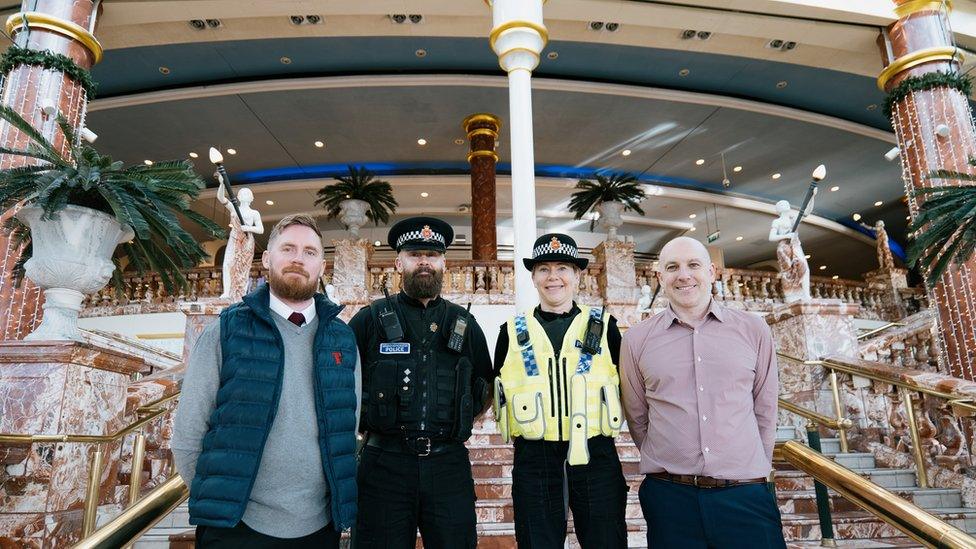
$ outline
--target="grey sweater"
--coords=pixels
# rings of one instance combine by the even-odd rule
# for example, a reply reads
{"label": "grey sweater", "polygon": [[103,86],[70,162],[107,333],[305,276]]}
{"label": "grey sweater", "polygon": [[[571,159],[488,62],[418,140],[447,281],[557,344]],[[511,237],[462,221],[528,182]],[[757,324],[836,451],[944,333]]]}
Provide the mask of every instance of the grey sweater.
{"label": "grey sweater", "polygon": [[[277,412],[266,442],[258,472],[242,519],[247,525],[260,533],[280,538],[295,538],[313,533],[331,522],[329,491],[321,461],[314,399],[312,347],[319,317],[300,327],[272,312],[276,325],[284,341],[285,355],[282,387]],[[197,459],[202,449],[202,440],[210,428],[209,421],[213,411],[218,388],[221,359],[219,320],[205,328],[190,354],[176,415],[171,446],[178,471],[188,485],[194,478]],[[361,366],[358,355],[355,375],[357,402],[361,401]],[[357,403],[356,418],[358,423],[359,411]]]}

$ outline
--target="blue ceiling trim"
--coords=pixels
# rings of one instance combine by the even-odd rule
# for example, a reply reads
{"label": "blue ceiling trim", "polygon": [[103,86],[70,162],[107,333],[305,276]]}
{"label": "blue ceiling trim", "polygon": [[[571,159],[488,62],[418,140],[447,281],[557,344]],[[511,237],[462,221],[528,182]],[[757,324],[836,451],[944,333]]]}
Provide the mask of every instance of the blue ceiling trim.
{"label": "blue ceiling trim", "polygon": [[[484,38],[402,37],[311,37],[192,43],[108,50],[104,60],[92,70],[101,98],[175,88],[267,79],[368,74],[502,74]],[[872,78],[789,63],[698,52],[554,40],[546,50],[560,54],[555,61],[544,56],[534,75],[544,77],[649,86],[709,93],[754,100],[832,116],[886,130],[891,127],[878,108],[868,109],[869,104],[880,108],[883,97]],[[428,54],[421,59],[413,53],[422,47]],[[167,75],[160,73],[160,66],[170,69]],[[688,76],[680,76],[681,69],[688,69]],[[777,82],[787,82],[786,86],[778,89]],[[286,57],[291,61],[284,65],[280,58]]]}

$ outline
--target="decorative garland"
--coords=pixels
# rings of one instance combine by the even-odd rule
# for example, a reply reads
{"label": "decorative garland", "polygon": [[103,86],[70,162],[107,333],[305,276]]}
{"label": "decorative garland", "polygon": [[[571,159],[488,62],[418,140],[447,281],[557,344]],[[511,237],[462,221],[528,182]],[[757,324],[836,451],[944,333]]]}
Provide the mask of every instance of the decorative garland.
{"label": "decorative garland", "polygon": [[898,102],[915,92],[928,90],[938,87],[947,87],[955,89],[968,97],[972,88],[972,80],[967,76],[949,72],[932,72],[919,77],[907,77],[897,86],[888,93],[885,99],[883,111],[886,118],[891,119],[893,106]]}
{"label": "decorative garland", "polygon": [[49,70],[58,71],[63,73],[84,88],[90,101],[94,96],[95,84],[89,71],[81,67],[68,57],[45,50],[33,50],[13,45],[0,58],[0,73],[7,74],[14,68],[21,65],[39,66]]}

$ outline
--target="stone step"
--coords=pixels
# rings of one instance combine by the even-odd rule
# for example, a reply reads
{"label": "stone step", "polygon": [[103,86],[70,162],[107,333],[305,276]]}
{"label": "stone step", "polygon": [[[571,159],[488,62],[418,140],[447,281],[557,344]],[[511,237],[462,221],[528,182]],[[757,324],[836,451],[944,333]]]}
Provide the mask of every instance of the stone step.
{"label": "stone step", "polygon": [[796,440],[798,433],[796,427],[791,425],[786,425],[784,426],[777,426],[776,433],[776,440],[779,441]]}
{"label": "stone step", "polygon": [[[909,549],[922,548],[923,546],[910,538],[904,537],[896,537],[898,538],[841,540],[842,539],[835,540],[837,547],[847,549],[887,549],[891,548],[904,549]],[[787,542],[787,549],[810,549],[822,547],[820,539],[817,540],[799,541],[791,541]]]}
{"label": "stone step", "polygon": [[[871,469],[860,469],[853,471],[880,486],[890,490],[896,488],[913,488],[917,486],[914,470],[906,469],[869,468]],[[777,490],[793,491],[798,490],[813,490],[813,478],[800,471],[792,470],[778,470],[775,476]]]}
{"label": "stone step", "polygon": [[[831,514],[836,539],[880,539],[905,537],[902,532],[883,522],[880,518],[863,511],[849,511]],[[789,540],[820,540],[819,520],[816,513],[782,514],[784,535]],[[970,534],[976,532],[976,509],[966,508],[945,508],[928,511],[933,515]]]}
{"label": "stone step", "polygon": [[[954,508],[959,508],[963,506],[960,490],[939,488],[929,489],[911,488],[891,490],[894,494],[925,509]],[[811,490],[793,491],[782,490],[777,492],[777,499],[781,513],[817,513],[817,508],[815,492]],[[833,491],[828,490],[832,512],[859,511],[859,507]]]}
{"label": "stone step", "polygon": [[832,459],[837,463],[852,470],[867,469],[872,469],[876,468],[876,463],[873,454],[869,453],[854,452],[844,453],[833,453],[823,452],[824,456]]}

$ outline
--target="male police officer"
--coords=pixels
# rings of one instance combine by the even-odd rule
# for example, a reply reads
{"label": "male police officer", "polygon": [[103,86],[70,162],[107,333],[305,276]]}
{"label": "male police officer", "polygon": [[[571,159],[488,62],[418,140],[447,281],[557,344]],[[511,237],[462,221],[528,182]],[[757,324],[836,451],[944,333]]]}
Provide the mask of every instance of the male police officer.
{"label": "male police officer", "polygon": [[465,309],[439,297],[445,268],[445,252],[453,238],[453,229],[443,221],[428,217],[414,217],[397,222],[389,231],[389,245],[397,252],[396,267],[403,277],[402,291],[397,295],[378,300],[358,312],[351,322],[363,360],[363,420],[361,426],[366,438],[358,474],[360,501],[355,537],[358,548],[414,548],[418,526],[426,548],[474,548],[477,542],[474,486],[468,453],[463,443],[469,437],[474,418],[487,406],[492,367],[484,334],[474,318]]}
{"label": "male police officer", "polygon": [[601,309],[577,305],[574,299],[587,259],[579,257],[575,240],[564,234],[549,233],[536,240],[532,258],[522,259],[539,294],[540,305],[531,311],[525,311],[503,324],[496,346],[495,365],[499,375],[496,396],[496,416],[504,440],[514,437],[513,497],[516,540],[520,548],[553,549],[563,548],[566,535],[566,501],[571,506],[577,539],[584,549],[625,549],[627,542],[625,511],[627,488],[613,438],[618,434],[623,418],[619,397],[618,364],[621,336],[614,318]]}

